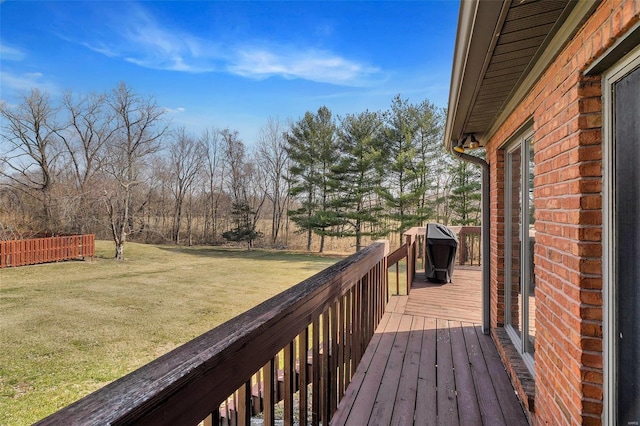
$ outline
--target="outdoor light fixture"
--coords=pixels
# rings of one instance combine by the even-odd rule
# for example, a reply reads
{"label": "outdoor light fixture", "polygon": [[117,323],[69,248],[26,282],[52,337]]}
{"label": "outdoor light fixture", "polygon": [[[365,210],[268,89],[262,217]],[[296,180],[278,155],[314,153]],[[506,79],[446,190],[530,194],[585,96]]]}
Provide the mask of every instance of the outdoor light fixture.
{"label": "outdoor light fixture", "polygon": [[465,143],[469,138],[470,136],[471,140],[467,146],[470,149],[475,149],[479,147],[480,145],[479,141],[476,139],[474,134],[468,134],[463,136],[463,138],[459,140],[457,144],[453,149],[458,152],[460,153],[464,153],[465,151]]}
{"label": "outdoor light fixture", "polygon": [[453,148],[456,152],[463,153],[465,152],[464,146],[464,142],[466,139],[467,138],[463,138],[458,141],[457,145]]}
{"label": "outdoor light fixture", "polygon": [[471,134],[471,140],[469,144],[469,148],[471,149],[475,149],[479,147],[479,141],[476,139],[474,134]]}

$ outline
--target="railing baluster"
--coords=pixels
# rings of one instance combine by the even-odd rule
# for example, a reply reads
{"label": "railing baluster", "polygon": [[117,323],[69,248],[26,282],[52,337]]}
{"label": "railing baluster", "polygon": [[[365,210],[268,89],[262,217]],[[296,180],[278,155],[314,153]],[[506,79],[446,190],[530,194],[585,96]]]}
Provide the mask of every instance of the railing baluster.
{"label": "railing baluster", "polygon": [[306,426],[307,422],[308,404],[309,404],[308,397],[308,363],[309,341],[309,328],[307,327],[298,338],[298,380],[299,402],[299,422],[300,426]]}
{"label": "railing baluster", "polygon": [[363,296],[364,308],[365,308],[363,313],[365,325],[364,332],[363,351],[366,347],[369,341],[370,336],[371,332],[371,318],[370,313],[372,308],[371,299],[371,289],[369,277],[368,272],[363,278],[363,286],[364,292]]}
{"label": "railing baluster", "polygon": [[219,426],[221,425],[220,416],[219,410],[214,410],[212,413],[203,420],[203,426]]}
{"label": "railing baluster", "polygon": [[238,391],[234,392],[232,396],[233,408],[231,411],[230,415],[229,424],[233,426],[239,426],[238,419]]}
{"label": "railing baluster", "polygon": [[[385,298],[385,308],[386,310],[386,305],[389,301],[390,296],[389,293],[389,286],[387,258],[385,257],[380,261],[381,271],[381,278],[383,282],[383,286]],[[384,313],[384,308],[383,310],[383,315]]]}
{"label": "railing baluster", "polygon": [[315,426],[319,425],[320,421],[320,413],[321,409],[320,404],[320,394],[321,370],[320,347],[320,322],[318,317],[313,321],[312,332],[312,408],[312,425]]}
{"label": "railing baluster", "polygon": [[374,284],[376,287],[378,302],[377,316],[375,322],[377,326],[383,314],[386,303],[386,296],[383,292],[384,287],[385,286],[381,285],[382,273],[380,266],[380,262],[374,266],[374,276],[375,274]]}
{"label": "railing baluster", "polygon": [[356,310],[354,318],[356,323],[354,329],[355,334],[354,339],[356,354],[355,360],[357,360],[356,364],[359,364],[360,360],[362,356],[362,343],[364,339],[364,317],[363,313],[364,309],[363,298],[363,291],[364,293],[362,277],[357,282],[355,289]]}
{"label": "railing baluster", "polygon": [[321,386],[320,403],[321,421],[323,425],[328,424],[330,417],[330,365],[329,357],[331,356],[330,351],[330,339],[329,335],[330,331],[329,318],[329,309],[327,309],[322,313],[321,332],[322,338],[321,345],[322,349],[321,356]]}
{"label": "railing baluster", "polygon": [[346,388],[350,382],[352,377],[351,369],[353,354],[352,348],[353,346],[353,288],[347,292],[345,299],[345,339],[346,337],[345,346],[345,369],[344,373],[345,381],[344,385],[346,391]]}
{"label": "railing baluster", "polygon": [[263,424],[266,426],[275,426],[275,421],[274,407],[275,403],[275,382],[274,371],[276,367],[275,362],[273,358],[263,367],[264,383],[264,400],[263,404],[264,408],[263,415]]}
{"label": "railing baluster", "polygon": [[330,315],[330,332],[329,343],[330,347],[329,356],[329,367],[328,371],[329,375],[329,389],[328,387],[329,395],[328,420],[333,414],[337,407],[337,399],[338,377],[340,370],[338,366],[339,353],[340,351],[338,346],[339,342],[338,331],[338,300],[332,304]]}
{"label": "railing baluster", "polygon": [[251,381],[249,380],[239,389],[238,394],[238,399],[237,403],[236,410],[238,414],[238,419],[237,424],[240,426],[250,426],[251,422],[251,409],[252,405],[251,398]]}
{"label": "railing baluster", "polygon": [[294,353],[295,351],[294,342],[292,342],[284,348],[284,393],[283,397],[284,403],[284,410],[283,414],[285,426],[293,426],[293,407],[294,385]]}
{"label": "railing baluster", "polygon": [[337,377],[338,381],[337,385],[338,397],[338,401],[342,399],[345,389],[345,365],[346,361],[345,357],[346,347],[346,329],[345,325],[346,293],[338,301],[338,328],[337,326],[338,335],[337,366],[338,370]]}
{"label": "railing baluster", "polygon": [[283,394],[283,383],[280,382],[280,366],[281,364],[280,359],[280,355],[282,351],[281,351],[276,354],[274,358],[275,366],[274,374],[275,380],[275,399],[274,403],[276,404],[282,400]]}

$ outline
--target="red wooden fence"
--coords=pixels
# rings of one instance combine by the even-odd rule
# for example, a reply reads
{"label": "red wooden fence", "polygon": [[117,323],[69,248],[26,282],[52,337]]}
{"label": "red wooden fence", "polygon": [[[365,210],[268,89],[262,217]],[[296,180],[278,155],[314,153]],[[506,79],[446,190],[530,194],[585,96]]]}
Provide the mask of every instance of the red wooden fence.
{"label": "red wooden fence", "polygon": [[60,261],[80,258],[91,257],[95,256],[95,235],[91,234],[85,235],[78,235],[6,241],[0,241],[0,268],[21,266]]}

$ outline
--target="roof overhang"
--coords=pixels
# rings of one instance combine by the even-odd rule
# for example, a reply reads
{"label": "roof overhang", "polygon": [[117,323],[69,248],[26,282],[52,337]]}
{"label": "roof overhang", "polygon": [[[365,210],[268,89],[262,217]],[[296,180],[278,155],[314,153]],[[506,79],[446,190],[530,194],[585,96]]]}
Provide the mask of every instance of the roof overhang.
{"label": "roof overhang", "polygon": [[526,95],[560,51],[575,34],[582,24],[599,4],[600,0],[586,1],[564,0],[507,0],[503,2],[490,0],[462,0],[460,7],[445,132],[445,146],[450,150],[452,146],[467,135],[473,134],[482,147]]}

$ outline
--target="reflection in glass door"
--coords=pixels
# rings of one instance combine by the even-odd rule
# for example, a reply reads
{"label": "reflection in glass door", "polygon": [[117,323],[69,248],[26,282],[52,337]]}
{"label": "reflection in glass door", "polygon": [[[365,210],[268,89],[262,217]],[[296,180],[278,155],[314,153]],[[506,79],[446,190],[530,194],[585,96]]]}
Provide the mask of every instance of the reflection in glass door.
{"label": "reflection in glass door", "polygon": [[640,119],[640,46],[638,46],[603,75],[603,197],[604,215],[603,234],[604,318],[603,322],[604,358],[604,403],[603,424],[616,424],[621,425],[640,424],[640,308],[640,213]]}
{"label": "reflection in glass door", "polygon": [[507,288],[505,293],[509,302],[506,304],[507,324],[511,326],[520,339],[521,333],[521,311],[520,306],[522,277],[521,270],[521,236],[522,196],[522,181],[521,176],[522,150],[519,143],[515,148],[508,152],[507,173],[508,198],[506,215],[507,253],[505,257],[507,265]]}
{"label": "reflection in glass door", "polygon": [[640,328],[640,258],[640,173],[637,168],[640,163],[640,75],[640,66],[614,84],[614,131],[615,143],[614,180],[615,195],[614,237],[615,281],[617,298],[615,302],[616,328],[618,399],[618,422],[622,425],[637,425],[640,421]]}
{"label": "reflection in glass door", "polygon": [[534,264],[535,242],[535,212],[533,187],[534,169],[534,161],[533,140],[525,141],[529,151],[528,160],[525,164],[527,165],[527,172],[528,192],[526,200],[526,210],[529,222],[524,221],[525,241],[528,248],[527,258],[524,261],[524,266],[527,272],[528,279],[526,281],[528,286],[527,297],[523,301],[526,309],[525,314],[527,320],[528,328],[527,341],[523,350],[533,354],[535,351],[535,331],[536,327],[535,316],[535,283]]}
{"label": "reflection in glass door", "polygon": [[505,326],[515,345],[523,355],[529,368],[533,374],[533,358],[535,334],[535,299],[534,252],[535,244],[533,184],[533,136],[529,133],[514,143],[506,153],[505,208]]}

